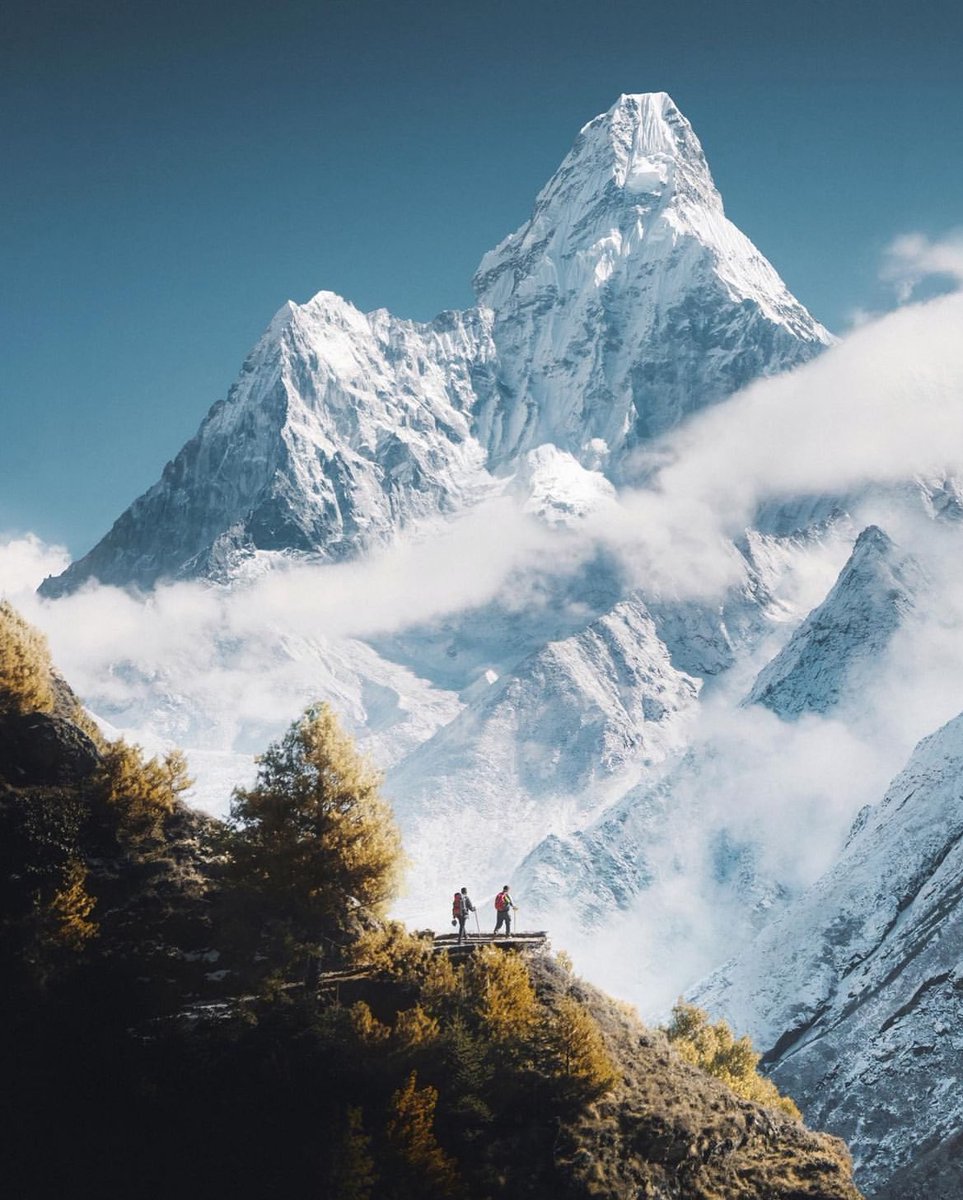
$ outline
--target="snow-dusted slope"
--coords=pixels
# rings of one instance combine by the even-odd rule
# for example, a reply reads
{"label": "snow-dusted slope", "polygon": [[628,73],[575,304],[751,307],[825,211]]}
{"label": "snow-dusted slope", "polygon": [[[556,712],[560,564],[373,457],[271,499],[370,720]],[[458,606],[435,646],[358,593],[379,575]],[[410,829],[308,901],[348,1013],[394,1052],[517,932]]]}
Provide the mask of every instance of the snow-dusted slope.
{"label": "snow-dusted slope", "polygon": [[550,444],[618,480],[626,474],[625,452],[755,378],[794,366],[819,352],[831,339],[788,292],[768,262],[726,219],[693,129],[664,93],[624,97],[583,129],[570,154],[538,198],[531,221],[484,259],[476,278],[480,306],[463,314],[446,313],[427,325],[399,320],[382,310],[366,315],[330,292],[281,309],[245,363],[227,399],[214,406],[195,437],[90,553],[44,587],[49,596],[71,591],[87,579],[149,587],[163,577],[231,577],[252,549],[340,558],[386,540],[417,518],[465,509],[490,488],[490,469],[513,468],[519,454]]}
{"label": "snow-dusted slope", "polygon": [[689,123],[666,94],[623,95],[610,110],[587,124],[560,168],[539,195],[529,221],[482,260],[474,281],[481,304],[494,310],[499,384],[479,406],[478,433],[497,463],[545,442],[595,457],[604,446],[616,477],[624,470],[624,452],[642,440],[666,431],[690,412],[717,401],[753,379],[804,362],[832,339],[790,294],[769,263],[726,218],[698,140]]}
{"label": "snow-dusted slope", "polygon": [[700,683],[674,667],[645,607],[637,600],[627,600],[574,636],[548,645],[498,680],[389,775],[387,783],[416,862],[414,872],[427,894],[411,898],[405,909],[415,919],[429,919],[450,875],[469,871],[480,888],[494,891],[502,874],[549,832],[581,822],[683,743],[686,719],[693,712]]}
{"label": "snow-dusted slope", "polygon": [[383,310],[366,315],[332,293],[322,292],[303,305],[285,304],[248,358],[227,399],[214,406],[195,437],[164,470],[163,478],[121,516],[107,536],[85,557],[43,587],[49,596],[69,591],[91,576],[110,584],[150,586],[163,577],[230,577],[253,549],[308,553],[338,559],[382,540],[418,517],[465,508],[487,491],[485,453],[471,433],[470,410],[484,384],[492,354],[487,313],[444,314],[427,326],[395,319]]}
{"label": "snow-dusted slope", "polygon": [[[863,812],[837,865],[738,957],[701,986],[696,997],[767,1049],[767,1063],[777,1082],[800,1102],[808,1121],[843,1136],[853,1149],[858,1179],[869,1196],[902,1166],[906,1195],[911,1195],[912,1164],[923,1151],[931,1158],[963,1131],[963,826],[963,714],[922,741],[879,805]],[[963,1161],[956,1159],[956,1169],[928,1194],[931,1200],[954,1200],[963,1193]]]}
{"label": "snow-dusted slope", "polygon": [[923,582],[917,562],[901,551],[879,527],[869,526],[860,534],[849,559],[825,601],[808,616],[784,648],[759,674],[745,702],[764,704],[782,717],[793,718],[807,711],[825,713],[847,694],[851,695],[866,682],[867,673],[875,664],[912,607]]}

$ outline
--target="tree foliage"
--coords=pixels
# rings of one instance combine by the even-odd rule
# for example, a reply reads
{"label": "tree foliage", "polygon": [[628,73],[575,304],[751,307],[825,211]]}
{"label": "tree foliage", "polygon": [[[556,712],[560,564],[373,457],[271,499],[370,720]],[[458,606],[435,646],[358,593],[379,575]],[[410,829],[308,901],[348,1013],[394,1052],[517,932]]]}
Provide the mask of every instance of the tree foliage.
{"label": "tree foliage", "polygon": [[398,1180],[402,1196],[451,1197],[457,1195],[458,1177],[454,1161],[441,1149],[434,1132],[434,1120],[438,1097],[438,1090],[430,1085],[417,1088],[417,1072],[411,1071],[405,1085],[392,1096],[387,1132],[388,1139],[402,1165]]}
{"label": "tree foliage", "polygon": [[374,1160],[371,1153],[371,1138],[364,1132],[363,1111],[360,1107],[350,1106],[346,1111],[342,1125],[338,1132],[329,1179],[329,1189],[326,1194],[333,1200],[371,1200],[377,1180]]}
{"label": "tree foliage", "polygon": [[65,867],[63,885],[53,896],[49,910],[52,926],[51,937],[53,941],[71,950],[80,950],[97,932],[97,924],[90,919],[96,903],[86,890],[87,867],[77,859],[71,859]]}
{"label": "tree foliage", "polygon": [[350,905],[359,905],[375,915],[382,914],[397,891],[402,862],[400,838],[389,806],[379,793],[380,775],[361,755],[327,703],[311,707],[260,759],[255,787],[235,790],[231,812],[234,831],[232,853],[237,875],[300,925],[306,934],[325,934],[345,930]]}
{"label": "tree foliage", "polygon": [[488,944],[475,952],[464,970],[466,995],[470,1009],[477,1014],[489,1038],[497,1043],[525,1040],[539,1018],[539,1005],[527,967],[521,955],[506,953]]}
{"label": "tree foliage", "polygon": [[598,1025],[588,1010],[572,996],[564,996],[559,1001],[546,1024],[546,1044],[554,1073],[561,1076],[568,1084],[573,1097],[582,1100],[594,1099],[611,1089],[617,1081],[618,1076]]}
{"label": "tree foliage", "polygon": [[0,715],[6,713],[52,712],[55,706],[55,697],[52,681],[52,665],[46,638],[26,622],[8,602],[4,600],[0,602]]}
{"label": "tree foliage", "polygon": [[178,799],[191,785],[184,755],[179,749],[171,751],[161,758],[146,759],[141,749],[120,739],[106,746],[98,772],[96,784],[101,800],[116,813],[118,839],[127,846],[141,848],[152,839],[158,838],[164,821],[175,809]]}
{"label": "tree foliage", "polygon": [[680,1000],[673,1009],[672,1020],[665,1031],[678,1052],[689,1062],[721,1080],[736,1094],[761,1104],[779,1109],[798,1120],[801,1115],[798,1108],[790,1098],[782,1096],[772,1081],[758,1072],[757,1067],[761,1056],[756,1052],[747,1036],[736,1038],[728,1024],[721,1020],[712,1025],[705,1010]]}

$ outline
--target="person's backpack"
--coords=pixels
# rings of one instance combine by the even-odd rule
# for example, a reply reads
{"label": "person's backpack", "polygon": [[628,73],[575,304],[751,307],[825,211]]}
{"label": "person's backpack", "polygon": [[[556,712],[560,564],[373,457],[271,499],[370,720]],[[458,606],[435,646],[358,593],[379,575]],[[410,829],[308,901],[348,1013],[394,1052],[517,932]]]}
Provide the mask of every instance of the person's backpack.
{"label": "person's backpack", "polygon": [[501,912],[508,906],[508,899],[504,892],[499,892],[496,896],[494,903],[496,911]]}
{"label": "person's backpack", "polygon": [[453,899],[452,914],[455,919],[462,917],[462,897],[460,892],[456,892]]}

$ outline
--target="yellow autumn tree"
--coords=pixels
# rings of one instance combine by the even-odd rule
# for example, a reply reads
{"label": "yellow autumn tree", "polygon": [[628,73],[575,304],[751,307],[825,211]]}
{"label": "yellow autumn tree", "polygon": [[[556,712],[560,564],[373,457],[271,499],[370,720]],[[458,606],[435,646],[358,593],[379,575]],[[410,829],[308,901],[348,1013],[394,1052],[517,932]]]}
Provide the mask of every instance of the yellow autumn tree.
{"label": "yellow autumn tree", "polygon": [[101,800],[116,814],[118,835],[123,843],[140,848],[148,841],[159,836],[164,819],[174,811],[179,797],[192,785],[187,773],[186,760],[181,750],[173,750],[160,758],[145,758],[141,749],[120,739],[106,746],[96,777]]}
{"label": "yellow autumn tree", "polygon": [[271,897],[308,935],[342,931],[353,903],[381,916],[397,890],[403,861],[400,838],[390,807],[380,794],[380,775],[359,752],[328,704],[313,705],[260,759],[255,787],[235,790],[232,806],[233,839],[232,854],[237,875],[245,884]]}
{"label": "yellow autumn tree", "polygon": [[416,1049],[436,1041],[440,1032],[440,1022],[428,1013],[419,1003],[410,1008],[399,1011],[396,1016],[393,1037],[398,1046],[407,1050]]}
{"label": "yellow autumn tree", "polygon": [[387,1041],[391,1034],[390,1027],[376,1018],[373,1014],[368,1004],[363,1001],[357,1001],[351,1006],[349,1013],[352,1030],[359,1042],[368,1045],[376,1045]]}
{"label": "yellow autumn tree", "polygon": [[573,997],[565,996],[550,1012],[545,1025],[545,1041],[553,1074],[563,1079],[572,1095],[580,1100],[594,1099],[611,1089],[617,1081],[618,1076],[608,1052],[599,1026],[589,1011]]}
{"label": "yellow autumn tree", "polygon": [[430,935],[412,933],[399,921],[381,921],[360,933],[352,945],[350,955],[351,961],[381,975],[409,984],[419,984],[425,976],[431,962],[437,956],[432,953],[432,939]]}
{"label": "yellow autumn tree", "polygon": [[801,1116],[799,1109],[789,1097],[782,1096],[772,1081],[758,1072],[757,1068],[761,1055],[756,1052],[747,1035],[737,1039],[726,1021],[710,1023],[707,1012],[695,1005],[680,1000],[673,1009],[671,1021],[665,1032],[677,1051],[689,1062],[724,1082],[737,1095],[769,1107],[774,1107],[799,1120]]}
{"label": "yellow autumn tree", "polygon": [[401,1165],[400,1194],[439,1198],[458,1196],[458,1176],[454,1160],[443,1151],[434,1133],[434,1118],[439,1094],[433,1086],[417,1087],[417,1073],[412,1070],[404,1087],[395,1092],[391,1101],[387,1130],[388,1140]]}
{"label": "yellow autumn tree", "polygon": [[87,869],[78,859],[70,859],[65,867],[63,884],[53,896],[49,909],[52,941],[74,951],[80,950],[97,932],[97,925],[89,919],[95,907],[95,901],[86,890]]}
{"label": "yellow autumn tree", "polygon": [[476,951],[464,969],[465,988],[470,1010],[481,1020],[488,1038],[495,1043],[523,1040],[531,1033],[538,1019],[538,1003],[527,967],[521,955],[505,952],[489,944]]}
{"label": "yellow autumn tree", "polygon": [[55,705],[55,697],[52,683],[50,654],[46,639],[41,633],[28,624],[8,602],[4,600],[0,602],[0,714],[9,713],[52,712]]}

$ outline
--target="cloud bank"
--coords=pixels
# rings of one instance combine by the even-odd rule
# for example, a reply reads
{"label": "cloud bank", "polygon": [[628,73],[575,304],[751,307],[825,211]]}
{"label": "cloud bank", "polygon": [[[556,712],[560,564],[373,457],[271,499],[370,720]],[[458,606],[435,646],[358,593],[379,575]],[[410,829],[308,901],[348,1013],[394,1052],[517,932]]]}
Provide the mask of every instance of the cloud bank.
{"label": "cloud bank", "polygon": [[[647,482],[595,507],[574,527],[552,529],[522,511],[525,503],[510,490],[454,521],[427,528],[362,561],[273,569],[233,590],[192,583],[163,586],[146,599],[98,586],[57,601],[40,600],[31,591],[45,575],[64,569],[66,553],[31,536],[0,538],[0,588],[49,634],[56,660],[83,697],[149,744],[151,738],[179,740],[208,757],[209,805],[223,809],[230,784],[250,769],[251,757],[313,698],[332,698],[384,763],[395,761],[455,716],[464,701],[374,652],[367,640],[420,626],[436,626],[490,601],[528,621],[533,606],[553,602],[542,580],[583,570],[600,548],[619,563],[628,587],[714,603],[745,580],[745,563],[732,544],[766,505],[785,503],[805,521],[823,498],[847,498],[857,520],[844,534],[854,538],[861,522],[877,520],[927,564],[932,590],[878,667],[877,680],[858,708],[786,726],[768,713],[737,708],[753,672],[789,633],[803,606],[819,601],[839,566],[840,544],[816,544],[773,568],[773,582],[791,596],[770,643],[707,703],[696,737],[713,751],[711,773],[679,787],[679,806],[699,804],[706,831],[724,826],[756,847],[758,873],[801,887],[823,869],[859,805],[877,800],[915,741],[963,708],[963,555],[963,524],[929,519],[913,479],[944,492],[952,516],[953,478],[963,476],[963,298],[957,293],[910,306],[863,325],[817,360],[786,376],[760,381],[677,430],[638,462]],[[633,917],[643,967],[634,967],[615,951],[626,930],[597,940],[591,959],[593,974],[652,1007],[713,964],[732,929],[707,870],[708,837],[673,846],[677,869],[662,874]],[[893,245],[892,281],[914,281],[935,270],[963,280],[957,240],[932,243],[916,238]],[[669,954],[654,929],[672,930],[685,950]]]}

